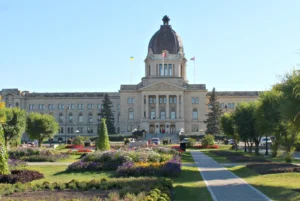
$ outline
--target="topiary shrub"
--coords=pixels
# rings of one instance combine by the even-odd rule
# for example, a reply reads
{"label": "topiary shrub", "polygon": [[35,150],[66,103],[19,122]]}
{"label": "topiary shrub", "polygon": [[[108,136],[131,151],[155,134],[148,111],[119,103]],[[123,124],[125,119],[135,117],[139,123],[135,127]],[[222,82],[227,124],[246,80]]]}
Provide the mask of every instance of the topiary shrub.
{"label": "topiary shrub", "polygon": [[207,134],[207,136],[206,134],[202,140],[202,145],[203,147],[210,146],[214,145],[214,136],[210,134]]}
{"label": "topiary shrub", "polygon": [[102,117],[100,125],[98,127],[98,135],[99,135],[97,143],[97,149],[102,150],[100,151],[110,150],[110,145],[109,140],[107,127],[106,123],[106,119]]}
{"label": "topiary shrub", "polygon": [[73,145],[84,145],[85,138],[81,136],[76,136],[73,141]]}

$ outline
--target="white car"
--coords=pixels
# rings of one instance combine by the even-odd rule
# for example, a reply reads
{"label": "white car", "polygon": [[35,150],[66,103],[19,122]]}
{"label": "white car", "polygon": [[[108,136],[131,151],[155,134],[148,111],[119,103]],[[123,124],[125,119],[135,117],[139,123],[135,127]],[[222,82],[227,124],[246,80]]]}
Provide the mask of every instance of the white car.
{"label": "white car", "polygon": [[272,145],[272,141],[270,137],[262,137],[259,144],[261,146],[265,146],[267,142],[268,145]]}

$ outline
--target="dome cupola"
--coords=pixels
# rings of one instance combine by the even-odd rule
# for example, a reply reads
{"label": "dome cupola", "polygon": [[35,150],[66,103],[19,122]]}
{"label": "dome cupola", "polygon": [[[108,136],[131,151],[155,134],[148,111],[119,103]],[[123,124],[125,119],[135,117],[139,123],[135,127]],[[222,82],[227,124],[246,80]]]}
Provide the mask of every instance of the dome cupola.
{"label": "dome cupola", "polygon": [[162,20],[163,21],[163,25],[161,25],[160,29],[153,35],[150,41],[148,46],[148,50],[153,52],[153,54],[161,54],[163,50],[167,50],[169,54],[178,54],[179,52],[183,52],[183,47],[181,39],[179,35],[173,30],[169,24],[170,18],[166,15],[165,15]]}

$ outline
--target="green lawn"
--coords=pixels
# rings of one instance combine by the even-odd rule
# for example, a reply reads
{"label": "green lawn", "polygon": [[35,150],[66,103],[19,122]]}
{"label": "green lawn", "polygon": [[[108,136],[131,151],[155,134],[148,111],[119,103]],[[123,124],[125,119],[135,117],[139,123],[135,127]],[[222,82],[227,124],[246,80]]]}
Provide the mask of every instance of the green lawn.
{"label": "green lawn", "polygon": [[[273,174],[259,175],[254,171],[243,166],[238,166],[234,167],[227,168],[238,176],[242,178],[250,184],[255,187],[262,192],[275,201],[300,201],[300,173],[287,173]],[[298,192],[295,191],[298,190]]]}
{"label": "green lawn", "polygon": [[[183,166],[181,175],[178,177],[173,179],[174,193],[174,201],[184,200],[193,201],[199,201],[197,200],[206,201],[212,201],[211,195],[207,189],[205,184],[197,167],[191,167]],[[192,157],[190,152],[184,152],[182,156],[182,162],[185,163],[194,163],[194,161]]]}
{"label": "green lawn", "polygon": [[70,157],[65,159],[58,160],[57,162],[71,162],[72,163],[77,161],[80,160],[80,155],[70,155]]}
{"label": "green lawn", "polygon": [[112,172],[67,172],[65,171],[67,167],[68,166],[62,165],[56,166],[50,165],[48,166],[30,166],[26,167],[26,169],[39,171],[40,172],[44,174],[45,178],[45,179],[33,181],[32,183],[41,183],[45,181],[54,182],[67,182],[72,180],[73,179],[81,181],[87,181],[95,179],[98,180],[102,178],[106,178],[110,177],[114,175],[114,171]]}

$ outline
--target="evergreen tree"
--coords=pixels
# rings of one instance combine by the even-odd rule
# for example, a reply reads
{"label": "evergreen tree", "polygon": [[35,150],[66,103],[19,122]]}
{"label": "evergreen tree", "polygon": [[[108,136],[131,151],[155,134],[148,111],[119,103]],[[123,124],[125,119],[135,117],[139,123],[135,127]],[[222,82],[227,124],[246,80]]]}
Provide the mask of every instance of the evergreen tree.
{"label": "evergreen tree", "polygon": [[102,117],[101,122],[98,126],[98,134],[97,149],[102,151],[109,150],[110,150],[110,145],[109,141],[108,132],[106,124],[106,120],[107,119],[103,118]]}
{"label": "evergreen tree", "polygon": [[106,123],[107,129],[109,134],[115,134],[114,119],[114,115],[112,111],[112,103],[109,98],[108,94],[105,94],[102,103],[103,104],[101,112],[99,114],[101,117],[106,119]]}
{"label": "evergreen tree", "polygon": [[222,112],[222,108],[221,110],[220,104],[217,100],[217,96],[215,90],[215,88],[213,88],[209,101],[209,105],[210,111],[208,114],[208,117],[205,123],[207,124],[207,127],[206,134],[213,134],[213,135],[221,133],[220,132],[220,119]]}

